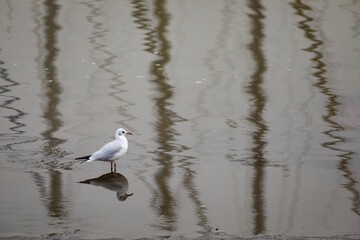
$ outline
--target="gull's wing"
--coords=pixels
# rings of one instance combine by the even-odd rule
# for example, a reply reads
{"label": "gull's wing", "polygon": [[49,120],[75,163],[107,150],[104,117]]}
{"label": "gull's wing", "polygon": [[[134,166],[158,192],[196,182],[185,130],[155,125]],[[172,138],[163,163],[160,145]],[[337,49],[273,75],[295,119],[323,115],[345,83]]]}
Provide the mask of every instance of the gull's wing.
{"label": "gull's wing", "polygon": [[102,160],[112,160],[113,158],[121,149],[122,148],[120,143],[118,143],[120,142],[115,140],[105,145],[99,150],[91,155],[90,159],[87,161]]}

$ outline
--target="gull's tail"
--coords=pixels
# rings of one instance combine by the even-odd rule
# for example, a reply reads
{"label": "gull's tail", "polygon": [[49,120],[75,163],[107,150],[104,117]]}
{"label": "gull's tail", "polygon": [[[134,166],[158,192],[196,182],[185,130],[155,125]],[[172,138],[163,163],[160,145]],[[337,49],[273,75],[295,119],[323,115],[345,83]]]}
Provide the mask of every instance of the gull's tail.
{"label": "gull's tail", "polygon": [[80,162],[82,163],[90,159],[91,155],[89,155],[87,156],[75,158],[75,160],[84,160]]}

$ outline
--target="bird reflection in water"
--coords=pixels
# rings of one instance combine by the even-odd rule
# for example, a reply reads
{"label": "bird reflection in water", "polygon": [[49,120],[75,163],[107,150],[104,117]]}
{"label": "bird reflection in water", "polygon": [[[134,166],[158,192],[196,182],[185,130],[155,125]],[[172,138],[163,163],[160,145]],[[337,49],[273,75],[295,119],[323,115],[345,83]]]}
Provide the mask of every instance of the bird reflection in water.
{"label": "bird reflection in water", "polygon": [[96,186],[100,186],[111,191],[115,191],[116,193],[117,199],[120,201],[125,201],[128,197],[133,195],[133,193],[129,194],[127,194],[128,186],[128,182],[127,178],[123,175],[119,173],[113,172],[111,172],[96,178],[89,179],[79,182],[80,183],[88,184]]}

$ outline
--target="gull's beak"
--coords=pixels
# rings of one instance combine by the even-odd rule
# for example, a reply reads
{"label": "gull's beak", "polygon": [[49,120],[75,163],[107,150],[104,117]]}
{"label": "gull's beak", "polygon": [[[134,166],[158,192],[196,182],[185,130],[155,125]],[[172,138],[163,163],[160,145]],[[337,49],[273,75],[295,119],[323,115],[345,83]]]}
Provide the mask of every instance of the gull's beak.
{"label": "gull's beak", "polygon": [[130,132],[126,132],[127,135],[132,135],[132,133]]}

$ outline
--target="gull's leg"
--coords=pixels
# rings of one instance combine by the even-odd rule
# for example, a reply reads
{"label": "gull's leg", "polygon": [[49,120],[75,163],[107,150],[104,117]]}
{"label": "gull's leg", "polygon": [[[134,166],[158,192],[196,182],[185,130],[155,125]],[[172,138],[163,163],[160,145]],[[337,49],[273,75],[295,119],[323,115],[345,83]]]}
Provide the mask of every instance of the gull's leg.
{"label": "gull's leg", "polygon": [[113,162],[111,160],[111,172],[113,172]]}
{"label": "gull's leg", "polygon": [[116,172],[116,162],[114,160],[114,172]]}

